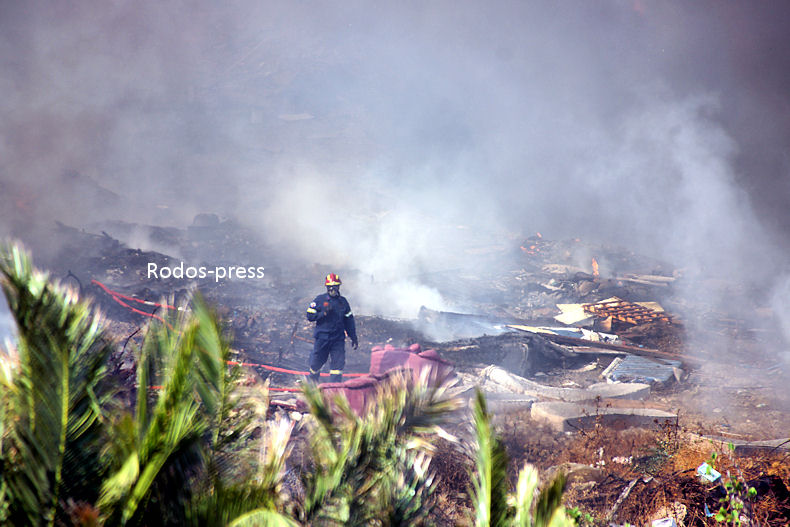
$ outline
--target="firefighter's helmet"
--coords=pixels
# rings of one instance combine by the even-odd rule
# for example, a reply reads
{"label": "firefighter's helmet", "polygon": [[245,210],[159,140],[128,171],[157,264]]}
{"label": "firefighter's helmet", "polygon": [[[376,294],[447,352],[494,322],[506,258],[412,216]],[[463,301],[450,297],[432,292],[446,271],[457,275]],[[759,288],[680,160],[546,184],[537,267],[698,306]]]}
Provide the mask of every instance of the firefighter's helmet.
{"label": "firefighter's helmet", "polygon": [[335,273],[331,273],[326,276],[325,282],[325,286],[338,286],[342,284],[340,277],[336,274]]}

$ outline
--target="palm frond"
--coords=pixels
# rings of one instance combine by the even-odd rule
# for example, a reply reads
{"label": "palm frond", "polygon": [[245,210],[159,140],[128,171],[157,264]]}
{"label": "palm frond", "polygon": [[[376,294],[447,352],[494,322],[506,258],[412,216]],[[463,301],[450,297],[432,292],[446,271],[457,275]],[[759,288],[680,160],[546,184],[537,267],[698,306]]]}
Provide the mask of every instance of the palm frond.
{"label": "palm frond", "polygon": [[524,467],[520,470],[516,489],[515,504],[516,512],[513,524],[517,527],[532,527],[533,521],[531,510],[539,480],[537,470],[531,465],[526,463]]}
{"label": "palm frond", "polygon": [[266,489],[270,489],[273,495],[279,491],[286,460],[290,450],[289,440],[295,423],[288,418],[280,416],[274,420],[266,423],[266,428],[262,442],[256,483]]}
{"label": "palm frond", "polygon": [[[198,295],[193,300],[191,311],[167,312],[164,324],[151,324],[139,352],[137,376],[138,390],[135,413],[115,412],[114,393],[106,376],[105,364],[112,347],[101,328],[101,320],[89,305],[34,270],[26,253],[17,247],[0,248],[0,281],[19,329],[16,361],[3,356],[0,367],[0,524],[39,524],[68,523],[68,511],[61,509],[63,503],[97,504],[106,524],[183,524],[192,505],[212,502],[204,498],[214,496],[224,509],[213,517],[225,524],[262,504],[273,510],[287,447],[274,448],[264,466],[265,477],[260,482],[225,482],[221,460],[247,423],[237,410],[234,381],[239,371],[226,369],[230,348],[215,315]],[[291,428],[279,426],[275,443],[286,445]]]}
{"label": "palm frond", "polygon": [[504,446],[494,431],[488,414],[484,396],[481,391],[477,389],[474,406],[474,419],[477,447],[475,463],[476,471],[472,476],[472,486],[473,506],[476,526],[481,527],[509,525],[514,516],[514,512],[508,503],[509,490],[508,486],[507,469],[508,461]]}
{"label": "palm frond", "polygon": [[430,512],[428,505],[438,483],[437,477],[430,469],[431,457],[424,452],[412,452],[407,455],[406,459],[402,460],[403,472],[398,475],[394,487],[391,492],[392,496],[392,507],[386,523],[391,527],[405,527],[422,525]]}
{"label": "palm frond", "polygon": [[89,501],[95,497],[91,494],[103,472],[99,456],[104,428],[102,407],[111,399],[112,391],[106,379],[106,361],[113,347],[101,328],[101,320],[87,302],[80,301],[72,291],[50,281],[46,275],[35,270],[28,254],[20,246],[3,246],[0,250],[0,281],[18,330],[18,364],[10,380],[11,386],[3,393],[3,404],[9,414],[3,420],[12,426],[7,432],[8,442],[3,444],[3,483],[7,489],[9,512],[12,518],[32,520],[52,524],[57,516],[64,515],[59,505],[68,497]]}
{"label": "palm frond", "polygon": [[[192,491],[191,478],[203,469],[206,458],[203,436],[206,431],[212,431],[212,437],[216,438],[216,429],[220,426],[223,404],[228,398],[225,363],[228,351],[227,342],[223,339],[217,320],[202,300],[196,297],[193,301],[191,312],[181,311],[168,316],[163,324],[151,324],[141,347],[138,369],[138,385],[137,409],[134,417],[135,441],[132,449],[117,467],[114,476],[105,482],[99,504],[113,522],[134,523],[147,515],[159,515],[155,510],[146,511],[152,493],[164,493],[155,501],[161,506],[165,502],[177,519],[182,518]],[[149,393],[155,382],[159,386],[152,404]]]}
{"label": "palm frond", "polygon": [[561,500],[563,494],[565,482],[565,476],[561,472],[553,481],[542,490],[536,503],[534,516],[536,527],[542,527],[552,525],[557,525],[565,515]]}
{"label": "palm frond", "polygon": [[507,457],[504,447],[492,426],[490,416],[487,411],[485,399],[481,391],[477,390],[474,405],[474,420],[476,436],[475,471],[471,473],[472,485],[474,524],[479,527],[498,526],[539,527],[569,527],[574,524],[574,520],[568,517],[562,504],[565,479],[562,474],[556,477],[549,486],[543,489],[535,503],[535,510],[531,511],[538,483],[538,472],[528,463],[520,470],[515,495],[510,492],[507,474]]}
{"label": "palm frond", "polygon": [[[204,495],[190,503],[187,515],[187,525],[198,527],[225,527],[253,512],[261,512],[260,516],[255,515],[248,517],[248,521],[254,522],[256,517],[260,519],[266,517],[266,513],[278,513],[273,509],[265,506],[259,507],[258,505],[265,502],[271,498],[270,491],[249,483],[247,480],[242,482],[226,484],[222,482],[215,484],[209,494]],[[257,523],[257,525],[265,525],[265,523]]]}
{"label": "palm frond", "polygon": [[297,527],[300,525],[292,519],[274,511],[264,509],[256,509],[238,517],[227,526],[230,527]]}
{"label": "palm frond", "polygon": [[316,466],[313,471],[304,476],[305,494],[305,520],[341,525],[418,524],[423,518],[421,507],[430,497],[435,487],[435,479],[429,468],[433,445],[425,438],[438,433],[449,412],[460,406],[460,401],[449,396],[444,388],[411,381],[406,375],[397,374],[379,386],[375,403],[366,408],[361,417],[351,410],[344,397],[336,397],[330,404],[315,387],[307,386],[303,391],[315,421],[311,434],[311,448]]}
{"label": "palm frond", "polygon": [[[268,511],[273,512],[281,510],[280,496],[286,461],[291,448],[289,441],[295,423],[284,416],[265,422],[265,430],[262,437],[256,471],[239,478],[233,473],[224,473],[219,470],[209,472],[210,481],[200,492],[199,496],[191,504],[187,514],[190,525],[205,527],[223,527],[253,511]],[[234,460],[237,464],[242,463],[246,455],[242,452],[235,452]],[[209,463],[215,463],[215,451],[209,454]],[[259,521],[261,516],[255,515],[247,519],[251,522]]]}

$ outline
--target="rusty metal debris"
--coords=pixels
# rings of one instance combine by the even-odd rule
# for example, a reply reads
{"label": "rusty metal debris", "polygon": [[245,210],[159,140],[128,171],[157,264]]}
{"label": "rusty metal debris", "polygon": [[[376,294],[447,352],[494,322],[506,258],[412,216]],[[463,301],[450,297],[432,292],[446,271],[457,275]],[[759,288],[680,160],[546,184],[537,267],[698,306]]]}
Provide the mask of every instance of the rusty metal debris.
{"label": "rusty metal debris", "polygon": [[611,317],[617,320],[637,325],[653,322],[662,322],[671,323],[672,319],[663,310],[659,310],[636,303],[628,302],[618,298],[615,297],[594,303],[583,304],[583,310],[601,317]]}

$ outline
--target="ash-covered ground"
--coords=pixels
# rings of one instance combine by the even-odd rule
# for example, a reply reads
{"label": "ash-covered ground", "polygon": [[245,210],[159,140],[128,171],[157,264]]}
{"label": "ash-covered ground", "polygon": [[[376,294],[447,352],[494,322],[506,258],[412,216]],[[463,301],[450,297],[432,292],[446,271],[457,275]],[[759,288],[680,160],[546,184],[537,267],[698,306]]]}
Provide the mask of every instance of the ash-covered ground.
{"label": "ash-covered ground", "polygon": [[[368,372],[372,347],[390,345],[401,349],[415,343],[434,350],[454,365],[459,385],[483,387],[516,469],[526,461],[550,473],[561,469],[572,475],[567,498],[584,509],[610,513],[624,487],[638,476],[631,500],[622,500],[612,516],[634,522],[645,507],[656,513],[686,497],[687,511],[710,500],[709,492],[693,477],[693,465],[705,460],[712,445],[736,444],[745,458],[740,462],[756,473],[778,478],[766,514],[781,517],[789,509],[780,492],[787,484],[786,455],[786,445],[766,449],[760,441],[782,441],[790,427],[790,402],[784,346],[770,308],[753,304],[737,283],[723,285],[732,300],[731,312],[714,311],[706,298],[687,297],[684,270],[615,246],[593,245],[579,239],[548,240],[536,234],[513,240],[512,245],[472,246],[464,257],[468,265],[450,269],[430,269],[409,278],[441,296],[444,310],[422,305],[410,318],[389,316],[371,311],[367,289],[376,291],[389,277],[364,275],[356,270],[290,259],[237,223],[202,214],[188,228],[166,228],[116,223],[96,226],[96,231],[57,225],[61,249],[39,263],[56,278],[73,285],[100,307],[119,346],[112,363],[118,375],[133,384],[134,345],[165,304],[179,305],[197,290],[215,306],[232,336],[234,354],[245,363],[249,382],[268,380],[273,388],[297,388],[307,363],[312,346],[312,325],[305,319],[305,309],[314,296],[323,291],[322,279],[329,272],[339,272],[344,282],[341,292],[348,298],[355,313],[360,345],[357,351],[347,345],[346,373]],[[663,368],[664,377],[655,379],[624,379],[650,384],[649,395],[636,402],[598,397],[587,405],[586,415],[562,427],[536,418],[530,407],[537,401],[556,400],[610,381],[614,365],[628,357],[639,357]],[[576,330],[554,318],[564,312],[558,306],[595,303],[614,298],[632,306],[639,302],[661,306],[640,321],[593,314],[576,324],[618,341],[587,341],[559,330]],[[442,454],[433,465],[445,474],[439,495],[447,503],[439,523],[453,524],[465,506],[468,480],[462,459]],[[226,268],[240,263],[267,262],[263,276],[245,279],[161,277],[161,268]],[[638,424],[604,419],[605,413],[625,407],[665,412],[673,418]],[[524,388],[511,382],[533,382],[542,390],[563,390],[524,399]],[[142,234],[157,251],[136,248],[132,234]],[[298,397],[292,393],[274,394],[286,407]],[[152,263],[160,270],[158,279],[150,276]],[[717,277],[695,276],[694,280],[721,280]]]}
{"label": "ash-covered ground", "polygon": [[[668,406],[683,407],[684,420],[705,423],[713,431],[760,439],[779,437],[787,431],[787,393],[780,388],[787,379],[786,347],[771,309],[756,304],[739,283],[727,283],[717,276],[686,277],[683,270],[617,246],[592,245],[580,239],[548,240],[536,234],[514,239],[512,245],[471,245],[462,259],[467,264],[453,269],[426,269],[423,274],[407,277],[442,298],[442,306],[420,305],[409,318],[377,313],[369,300],[371,293],[385,288],[400,291],[394,277],[364,275],[352,268],[338,268],[326,263],[306,263],[279,251],[241,224],[206,213],[184,228],[165,228],[116,222],[79,229],[60,224],[55,228],[61,250],[36,262],[49,270],[54,277],[78,287],[102,308],[119,340],[124,340],[153,319],[163,299],[174,304],[186,301],[193,291],[199,291],[215,306],[233,336],[233,347],[245,361],[303,372],[312,346],[312,325],[305,319],[305,309],[315,295],[323,292],[323,276],[336,271],[345,281],[341,291],[350,301],[356,317],[360,343],[358,351],[347,346],[347,372],[367,372],[371,348],[388,344],[402,348],[414,343],[436,350],[460,370],[500,365],[512,373],[557,386],[584,386],[601,381],[601,374],[623,350],[608,349],[512,329],[508,325],[574,329],[553,318],[562,313],[558,304],[593,304],[613,297],[629,303],[652,302],[663,308],[662,316],[636,323],[598,315],[576,324],[618,337],[621,347],[664,353],[664,361],[677,360],[680,367],[671,382],[661,383],[654,392]],[[219,278],[162,277],[161,268],[219,268],[257,264],[266,269],[260,276]],[[718,282],[730,299],[730,312],[715,311],[709,298],[683,296],[690,280]],[[295,386],[300,376],[257,369],[256,373],[276,386]],[[158,250],[141,250],[133,245],[141,236]],[[406,284],[402,294],[415,296]],[[154,278],[151,265],[161,270]]]}

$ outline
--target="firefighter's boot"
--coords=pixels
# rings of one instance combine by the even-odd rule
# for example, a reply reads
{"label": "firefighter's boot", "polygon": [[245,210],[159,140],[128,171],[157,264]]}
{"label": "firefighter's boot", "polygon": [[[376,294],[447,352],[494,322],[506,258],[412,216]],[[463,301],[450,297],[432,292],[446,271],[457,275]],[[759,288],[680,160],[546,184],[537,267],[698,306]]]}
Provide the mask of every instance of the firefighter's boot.
{"label": "firefighter's boot", "polygon": [[342,375],[342,370],[331,370],[330,373],[331,373],[330,378],[330,382],[335,383],[342,383],[343,373]]}

